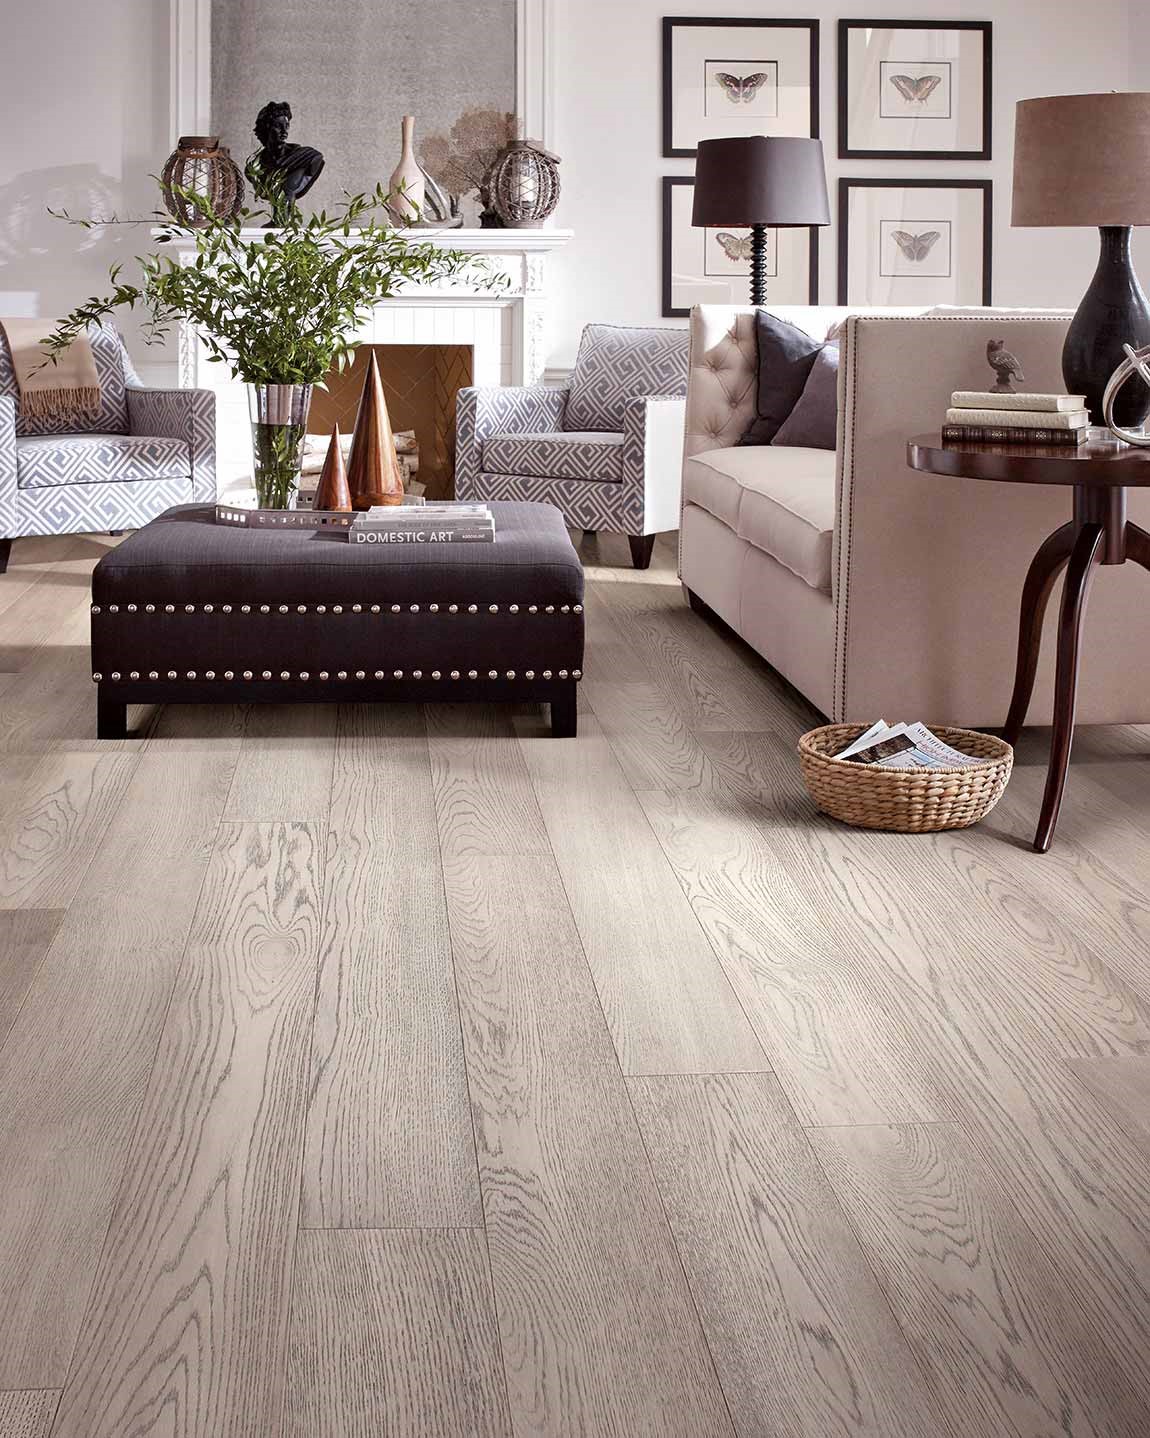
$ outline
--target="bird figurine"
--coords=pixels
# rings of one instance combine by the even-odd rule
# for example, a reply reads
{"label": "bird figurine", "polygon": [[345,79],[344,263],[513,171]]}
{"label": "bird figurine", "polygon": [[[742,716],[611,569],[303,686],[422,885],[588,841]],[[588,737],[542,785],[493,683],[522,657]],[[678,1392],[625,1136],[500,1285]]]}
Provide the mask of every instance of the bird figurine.
{"label": "bird figurine", "polygon": [[995,372],[996,382],[991,393],[1014,393],[1013,379],[1025,384],[1025,378],[1019,360],[1005,348],[1005,341],[1001,339],[992,339],[987,344],[987,361]]}

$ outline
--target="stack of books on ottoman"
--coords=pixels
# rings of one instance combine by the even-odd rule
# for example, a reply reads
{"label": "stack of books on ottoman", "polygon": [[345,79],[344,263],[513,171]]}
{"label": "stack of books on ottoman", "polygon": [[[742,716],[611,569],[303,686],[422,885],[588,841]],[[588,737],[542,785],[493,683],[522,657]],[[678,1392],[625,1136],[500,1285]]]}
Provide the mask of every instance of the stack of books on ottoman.
{"label": "stack of books on ottoman", "polygon": [[466,504],[444,501],[377,506],[355,515],[347,532],[351,543],[414,544],[493,542],[495,536],[494,517],[486,504]]}
{"label": "stack of books on ottoman", "polygon": [[942,431],[942,442],[983,442],[1003,444],[1076,446],[1086,440],[1090,424],[1085,395],[1039,394],[961,391],[953,393]]}

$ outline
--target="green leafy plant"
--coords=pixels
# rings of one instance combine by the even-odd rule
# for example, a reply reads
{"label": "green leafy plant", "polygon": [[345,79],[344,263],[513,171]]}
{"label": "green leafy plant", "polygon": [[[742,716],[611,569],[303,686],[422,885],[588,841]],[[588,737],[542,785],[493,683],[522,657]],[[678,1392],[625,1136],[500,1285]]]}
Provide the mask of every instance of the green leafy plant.
{"label": "green leafy plant", "polygon": [[[268,223],[269,211],[245,209],[226,221],[214,215],[201,196],[180,191],[203,217],[195,227],[163,217],[155,235],[159,246],[179,238],[194,241],[194,256],[179,258],[154,253],[136,257],[139,282],[124,280],[122,264],[110,269],[112,292],[86,301],[70,312],[43,343],[50,362],[91,324],[98,324],[117,309],[145,310],[144,338],[149,343],[161,341],[178,319],[192,323],[201,335],[211,362],[228,364],[235,378],[253,384],[322,383],[330,371],[344,368],[354,351],[354,336],[378,301],[393,296],[401,286],[465,279],[477,288],[498,288],[505,281],[472,255],[408,237],[387,221],[387,205],[393,198],[378,185],[372,193],[350,195],[335,209],[305,215],[293,206],[272,206],[277,225],[252,236],[251,229]],[[62,216],[89,229],[109,223]]]}

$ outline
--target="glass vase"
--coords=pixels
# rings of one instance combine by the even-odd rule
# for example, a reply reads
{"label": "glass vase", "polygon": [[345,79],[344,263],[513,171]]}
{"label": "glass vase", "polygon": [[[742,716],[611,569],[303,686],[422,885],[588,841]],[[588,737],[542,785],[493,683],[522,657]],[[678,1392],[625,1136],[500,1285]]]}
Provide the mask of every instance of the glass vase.
{"label": "glass vase", "polygon": [[295,507],[302,462],[307,420],[313,385],[300,383],[271,384],[249,383],[247,387],[252,436],[254,479],[258,507],[264,509],[290,509]]}

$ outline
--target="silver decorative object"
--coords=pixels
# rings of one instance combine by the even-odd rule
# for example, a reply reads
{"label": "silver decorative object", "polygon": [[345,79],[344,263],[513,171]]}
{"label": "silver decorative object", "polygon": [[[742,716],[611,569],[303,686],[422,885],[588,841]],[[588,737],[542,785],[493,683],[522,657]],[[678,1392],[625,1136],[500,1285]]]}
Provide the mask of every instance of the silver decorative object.
{"label": "silver decorative object", "polygon": [[1005,341],[1001,339],[993,339],[987,342],[987,361],[995,373],[996,381],[991,392],[996,393],[1015,393],[1013,379],[1025,384],[1025,379],[1020,362],[1005,346]]}
{"label": "silver decorative object", "polygon": [[1135,350],[1128,342],[1122,348],[1126,357],[1113,372],[1106,386],[1103,397],[1103,418],[1105,423],[1118,438],[1135,447],[1150,447],[1150,435],[1141,430],[1128,430],[1114,422],[1115,403],[1119,392],[1130,378],[1136,374],[1150,389],[1150,345]]}
{"label": "silver decorative object", "polygon": [[528,228],[537,226],[553,212],[559,200],[560,188],[557,156],[525,139],[516,139],[506,147],[492,168],[488,181],[494,208],[506,227]]}

